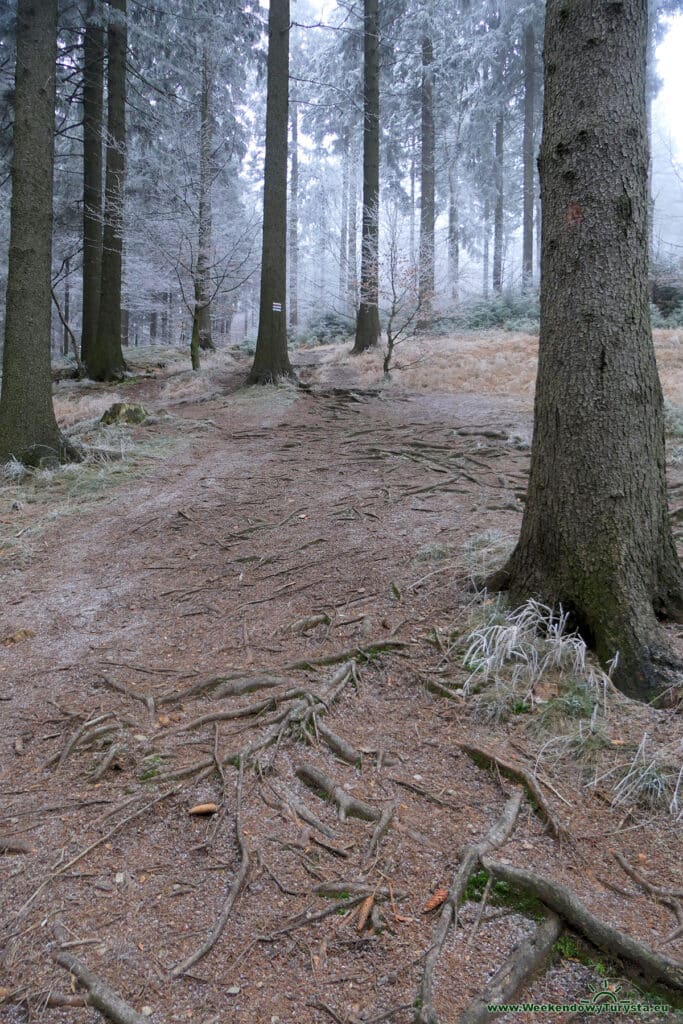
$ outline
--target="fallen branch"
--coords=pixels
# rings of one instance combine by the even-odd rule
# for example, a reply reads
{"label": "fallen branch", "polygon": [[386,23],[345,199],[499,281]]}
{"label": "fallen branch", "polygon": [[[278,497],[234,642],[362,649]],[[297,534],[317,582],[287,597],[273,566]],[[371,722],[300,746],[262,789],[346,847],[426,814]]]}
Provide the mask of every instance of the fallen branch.
{"label": "fallen branch", "polygon": [[492,1015],[488,1008],[492,1004],[503,1004],[510,1003],[518,993],[524,989],[536,973],[541,969],[552,952],[554,945],[562,931],[562,922],[559,916],[549,910],[532,935],[521,942],[484,988],[468,1005],[458,1018],[457,1024],[483,1024],[491,1019]]}
{"label": "fallen branch", "polygon": [[501,774],[524,785],[552,834],[558,840],[568,837],[567,830],[563,827],[550,807],[538,783],[532,774],[521,766],[513,764],[497,754],[469,744],[459,744],[461,750],[478,765],[493,766],[497,767]]}
{"label": "fallen branch", "polygon": [[237,785],[236,808],[236,831],[241,860],[240,867],[226,896],[220,913],[209,935],[203,944],[193,953],[170,971],[172,977],[178,977],[185,973],[209,952],[218,940],[224,929],[238,895],[241,889],[249,869],[250,861],[248,848],[245,841],[241,816],[243,776],[243,765],[240,759],[239,776]]}
{"label": "fallen branch", "polygon": [[[58,964],[68,970],[88,992],[87,1002],[98,1010],[116,1024],[147,1024],[147,1018],[138,1013],[127,1003],[103,980],[91,972],[83,962],[67,952],[60,952],[55,955],[55,959]],[[60,942],[68,939],[68,934],[62,926],[56,924],[54,931],[56,937]]]}
{"label": "fallen branch", "polygon": [[462,851],[460,863],[434,928],[431,944],[426,954],[424,970],[418,993],[418,1005],[415,1016],[415,1024],[437,1024],[438,1020],[433,1004],[434,972],[451,925],[457,921],[458,910],[470,875],[477,865],[488,852],[503,845],[514,829],[525,791],[520,787],[513,794],[505,805],[502,815],[478,844],[465,846]]}
{"label": "fallen branch", "polygon": [[630,962],[636,966],[648,980],[659,982],[675,990],[683,990],[683,966],[655,951],[597,918],[565,887],[548,878],[485,858],[481,860],[486,870],[518,892],[535,897],[562,917],[573,929],[581,934],[593,944],[608,954]]}

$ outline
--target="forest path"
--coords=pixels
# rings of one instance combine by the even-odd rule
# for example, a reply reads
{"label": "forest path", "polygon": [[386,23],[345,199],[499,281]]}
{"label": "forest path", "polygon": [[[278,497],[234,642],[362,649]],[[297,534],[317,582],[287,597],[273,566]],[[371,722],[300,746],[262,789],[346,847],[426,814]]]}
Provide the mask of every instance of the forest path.
{"label": "forest path", "polygon": [[[133,1004],[152,1008],[152,1021],[308,1022],[412,1019],[434,920],[420,909],[435,888],[448,887],[462,844],[479,840],[500,815],[510,787],[466,757],[459,745],[468,741],[510,754],[510,742],[529,744],[520,724],[482,724],[461,700],[444,700],[427,691],[433,681],[452,689],[464,683],[461,635],[472,615],[471,570],[483,568],[480,550],[502,550],[518,528],[527,462],[528,417],[518,399],[471,395],[410,394],[398,388],[353,387],[353,371],[318,365],[314,355],[303,374],[315,388],[241,389],[244,366],[217,374],[218,392],[207,402],[169,406],[174,418],[134,429],[140,437],[173,439],[174,454],[142,476],[44,525],[19,571],[5,574],[1,636],[13,638],[2,655],[1,834],[29,842],[29,855],[0,856],[6,988],[0,1021],[95,1021],[96,1011],[48,1005],[50,994],[68,991],[68,977],[53,963],[52,925],[59,919],[83,945],[74,952]],[[576,789],[579,771],[554,780],[553,810],[576,839],[561,846],[529,810],[504,855],[567,884],[601,915],[653,945],[670,929],[668,917],[637,889],[627,899],[599,879],[616,873],[603,840],[622,820],[593,790]],[[467,944],[478,907],[468,902],[438,961],[433,1000],[442,1023],[449,1024],[530,927],[522,914],[494,909]],[[663,821],[656,837],[641,829],[622,833],[618,849],[637,861],[646,842],[658,878],[675,880],[679,853],[674,831]],[[167,974],[205,942],[245,861],[235,831],[250,851],[247,879],[211,952],[172,982]],[[586,995],[592,972],[582,963],[559,960],[537,989],[558,999]],[[342,822],[324,793],[327,780],[360,802]],[[157,381],[129,389],[152,409],[165,404]],[[643,709],[651,735],[671,741],[670,726],[659,712]],[[345,908],[374,892],[373,915],[366,927]],[[188,816],[193,804],[216,803],[215,817]],[[318,924],[302,918],[331,908]],[[315,887],[342,899],[339,909]],[[244,779],[233,766],[242,754]],[[70,864],[92,842],[93,852]]]}

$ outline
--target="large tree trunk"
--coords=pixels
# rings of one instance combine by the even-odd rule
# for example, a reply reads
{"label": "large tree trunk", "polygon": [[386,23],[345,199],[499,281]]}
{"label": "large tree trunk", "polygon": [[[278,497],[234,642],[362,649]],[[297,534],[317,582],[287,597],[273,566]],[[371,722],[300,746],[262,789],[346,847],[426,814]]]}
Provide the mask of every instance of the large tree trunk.
{"label": "large tree trunk", "polygon": [[63,356],[68,356],[70,349],[70,284],[70,259],[66,258],[64,266],[64,304],[62,342],[62,346],[61,351]]}
{"label": "large tree trunk", "polygon": [[345,310],[348,273],[347,261],[348,253],[349,184],[350,162],[349,134],[348,129],[344,129],[341,136],[342,152],[341,150],[342,180],[340,222],[339,272],[338,300],[341,310]]}
{"label": "large tree trunk", "polygon": [[57,0],[19,0],[17,9],[14,136],[13,144],[9,258],[6,303],[2,390],[0,401],[0,461],[12,457],[34,465],[44,459],[55,461],[63,457],[64,451],[53,409],[51,391],[51,311],[52,207],[57,27]]}
{"label": "large tree trunk", "polygon": [[683,619],[683,581],[667,510],[663,405],[649,322],[648,299],[648,149],[645,95],[645,56],[647,36],[647,0],[595,5],[594,0],[547,0],[545,49],[545,108],[540,167],[543,210],[542,247],[541,331],[530,480],[520,539],[508,565],[493,583],[505,583],[517,603],[532,595],[568,609],[605,666],[618,653],[615,682],[626,693],[644,699],[657,697],[677,678],[670,670],[677,666],[664,645],[655,615]]}
{"label": "large tree trunk", "polygon": [[448,264],[450,297],[456,304],[459,300],[459,274],[460,250],[458,175],[457,156],[454,152],[449,161],[448,168],[449,201],[448,210]]}
{"label": "large tree trunk", "polygon": [[380,327],[378,303],[379,253],[379,181],[380,135],[379,52],[379,0],[364,0],[364,105],[363,194],[360,301],[357,317],[355,341],[352,353],[359,354],[378,344],[380,333]]}
{"label": "large tree trunk", "polygon": [[482,292],[484,299],[488,299],[489,295],[490,265],[490,203],[488,195],[484,201],[483,218],[483,233],[482,256]]}
{"label": "large tree trunk", "polygon": [[430,38],[425,37],[422,42],[421,122],[421,163],[420,167],[421,199],[420,238],[418,286],[420,306],[420,322],[424,324],[430,319],[435,286],[434,262],[435,216],[435,142],[433,100],[433,45]]}
{"label": "large tree trunk", "polygon": [[102,152],[104,53],[103,13],[100,0],[88,0],[84,37],[83,98],[83,241],[81,359],[87,363],[90,350],[95,343],[98,322],[101,280],[102,232]]}
{"label": "large tree trunk", "polygon": [[347,294],[347,300],[353,315],[357,314],[358,304],[357,249],[357,197],[358,175],[358,150],[356,132],[352,129],[351,134],[348,215]]}
{"label": "large tree trunk", "polygon": [[205,44],[202,54],[202,84],[201,89],[199,147],[200,151],[198,221],[198,248],[196,272],[199,286],[197,292],[199,297],[196,315],[198,320],[199,346],[202,350],[215,351],[215,346],[212,338],[211,317],[211,299],[212,287],[210,277],[212,238],[212,204],[211,200],[212,178],[212,89],[213,81],[209,55]]}
{"label": "large tree trunk", "polygon": [[110,0],[108,34],[108,72],[107,81],[108,97],[105,200],[101,271],[101,287],[98,320],[97,338],[87,357],[88,376],[95,380],[109,381],[121,378],[125,370],[121,341],[121,297],[122,283],[123,215],[126,140],[125,113],[127,41],[127,0]]}
{"label": "large tree trunk", "polygon": [[289,277],[289,323],[292,328],[298,326],[298,274],[299,264],[298,241],[298,201],[299,179],[298,148],[298,107],[293,102],[291,112],[291,150],[289,206],[288,212],[289,226],[289,248],[288,255]]}
{"label": "large tree trunk", "polygon": [[535,31],[531,23],[525,28],[524,39],[524,101],[523,152],[523,248],[522,286],[524,291],[528,291],[533,285],[533,245],[534,229],[535,141],[534,137],[536,72]]}
{"label": "large tree trunk", "polygon": [[286,319],[286,283],[288,120],[289,41],[290,19],[290,0],[271,0],[269,14],[269,31],[265,159],[264,178],[263,244],[262,251],[259,323],[254,362],[248,379],[249,383],[271,383],[284,376],[293,376],[287,348]]}

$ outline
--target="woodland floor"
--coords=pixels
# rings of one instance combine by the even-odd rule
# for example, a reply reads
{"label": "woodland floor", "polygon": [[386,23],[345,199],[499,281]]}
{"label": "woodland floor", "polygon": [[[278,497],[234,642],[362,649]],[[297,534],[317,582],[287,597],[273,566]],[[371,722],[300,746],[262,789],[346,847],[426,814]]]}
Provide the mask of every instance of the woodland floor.
{"label": "woodland floor", "polygon": [[[5,482],[0,489],[0,567],[3,596],[0,633],[0,845],[25,844],[24,852],[0,852],[0,1021],[80,1024],[103,1019],[95,1009],[54,1003],[77,1002],[78,988],[54,955],[65,947],[152,1022],[256,1024],[411,1023],[439,910],[422,912],[434,891],[450,886],[463,846],[480,840],[499,817],[515,784],[465,755],[462,743],[490,750],[538,776],[561,838],[525,803],[511,837],[495,857],[565,884],[595,915],[675,960],[683,955],[675,908],[627,876],[614,855],[619,854],[652,884],[682,895],[682,821],[665,806],[614,805],[614,780],[633,763],[642,737],[670,787],[683,761],[683,715],[641,706],[608,691],[594,759],[542,756],[549,738],[568,728],[534,728],[557,679],[540,680],[529,712],[496,721],[481,701],[464,695],[466,636],[484,621],[494,602],[472,590],[471,575],[496,565],[519,530],[530,437],[534,340],[493,334],[423,343],[411,367],[384,386],[376,356],[350,361],[346,347],[296,351],[294,361],[311,390],[242,387],[249,359],[237,353],[217,355],[196,378],[178,362],[147,369],[120,387],[59,383],[55,401],[63,424],[124,454],[120,460]],[[533,926],[520,904],[491,896],[487,906],[467,899],[435,965],[433,1003],[441,1023],[456,1024],[463,1009]],[[607,975],[628,987],[623,967],[583,943],[567,941],[522,998],[542,1002],[581,1000]],[[658,341],[665,390],[673,405],[683,405],[683,343],[670,331]],[[93,418],[118,399],[143,402],[153,421],[102,436]],[[340,819],[319,778],[300,769],[317,769],[384,820]],[[184,974],[171,973],[209,937],[242,868],[243,882],[213,948]],[[679,437],[670,444],[672,505],[680,505],[683,470]],[[583,1014],[517,1013],[498,1021],[584,1020]],[[345,762],[324,730],[346,741],[362,765]],[[218,805],[209,817],[187,813],[201,802]],[[56,922],[66,928],[66,947],[53,935]],[[434,683],[457,692],[453,698],[432,693]],[[670,629],[671,642],[683,649],[683,633]]]}

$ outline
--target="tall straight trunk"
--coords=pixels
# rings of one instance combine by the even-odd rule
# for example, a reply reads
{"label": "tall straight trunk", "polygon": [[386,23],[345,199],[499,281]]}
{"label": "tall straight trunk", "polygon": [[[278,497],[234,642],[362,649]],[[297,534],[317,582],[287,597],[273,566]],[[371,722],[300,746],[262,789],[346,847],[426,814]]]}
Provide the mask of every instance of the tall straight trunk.
{"label": "tall straight trunk", "polygon": [[122,345],[126,348],[129,344],[129,310],[126,308],[122,308]]}
{"label": "tall straight trunk", "polygon": [[501,110],[496,120],[494,134],[494,225],[492,282],[494,294],[502,293],[504,234],[504,138],[505,120],[503,111]]}
{"label": "tall straight trunk", "polygon": [[68,356],[70,349],[70,260],[67,258],[64,265],[64,317],[62,339],[62,355]]}
{"label": "tall straight trunk", "polygon": [[517,601],[533,596],[568,610],[605,665],[618,654],[614,681],[628,694],[650,701],[681,681],[681,665],[666,647],[655,616],[683,619],[683,577],[675,548],[667,505],[663,403],[649,320],[648,287],[648,153],[646,95],[647,0],[595,5],[594,0],[547,0],[545,42],[545,104],[540,166],[543,210],[540,345],[530,477],[520,539],[505,570],[499,576]]}
{"label": "tall straight trunk", "polygon": [[413,137],[410,151],[411,155],[410,160],[410,187],[409,200],[410,204],[409,215],[409,248],[410,264],[413,268],[416,263],[416,217],[415,213],[416,207],[416,177],[415,138]]}
{"label": "tall straight trunk", "polygon": [[89,352],[95,342],[98,322],[101,281],[103,198],[102,191],[102,180],[104,56],[104,34],[102,24],[103,14],[101,0],[88,0],[84,36],[83,79],[83,239],[82,296],[81,359],[87,363]]}
{"label": "tall straight trunk", "polygon": [[357,317],[355,340],[352,353],[359,354],[376,345],[379,341],[380,327],[378,303],[379,283],[379,178],[380,144],[379,46],[379,0],[364,0],[364,119],[363,142],[363,186],[360,301]]}
{"label": "tall straight trunk", "polygon": [[52,212],[57,24],[57,0],[18,0],[16,28],[15,112],[12,167],[12,191],[10,211],[10,235],[0,413],[0,459],[4,461],[11,457],[33,464],[60,459],[65,454],[52,406],[50,361],[52,296],[51,281],[52,240]]}
{"label": "tall straight trunk", "polygon": [[357,137],[356,132],[352,130],[350,146],[350,159],[348,216],[347,291],[347,300],[350,308],[356,315],[358,307],[357,224],[358,157]]}
{"label": "tall straight trunk", "polygon": [[264,184],[263,235],[258,334],[254,362],[248,379],[248,383],[271,383],[284,376],[294,376],[288,355],[286,325],[287,243],[287,189],[290,0],[271,0],[269,8],[267,97]]}
{"label": "tall straight trunk", "polygon": [[291,104],[291,156],[288,218],[289,226],[289,247],[288,256],[289,278],[289,323],[292,328],[298,326],[298,274],[299,264],[298,241],[298,203],[299,181],[298,146],[298,109],[296,103]]}
{"label": "tall straight trunk", "polygon": [[524,101],[523,152],[523,200],[522,285],[524,292],[532,288],[533,280],[534,216],[535,154],[535,131],[536,59],[534,26],[530,23],[525,29],[524,38]]}
{"label": "tall straight trunk", "polygon": [[460,248],[458,180],[457,159],[454,155],[449,162],[448,169],[449,200],[448,213],[448,258],[450,297],[456,304],[459,299],[459,266]]}
{"label": "tall straight trunk", "polygon": [[348,249],[348,224],[350,153],[348,129],[344,129],[341,140],[342,144],[342,179],[340,225],[339,272],[338,302],[343,310],[346,303],[346,293],[348,273],[347,263]]}
{"label": "tall straight trunk", "polygon": [[482,292],[484,299],[488,299],[489,295],[490,267],[490,202],[488,197],[484,200],[483,221],[483,240],[482,263]]}
{"label": "tall straight trunk", "polygon": [[108,34],[108,71],[107,80],[108,98],[105,198],[100,300],[96,343],[88,354],[86,363],[89,377],[96,380],[107,381],[121,378],[126,369],[121,344],[121,312],[124,190],[125,178],[126,131],[125,122],[127,35],[127,0],[110,0]]}
{"label": "tall straight trunk", "polygon": [[420,320],[422,324],[430,318],[435,287],[434,261],[435,249],[435,143],[433,100],[433,65],[434,57],[432,40],[426,36],[422,42],[421,119],[421,158],[420,167],[421,201],[420,238],[418,286],[420,307]]}
{"label": "tall straight trunk", "polygon": [[150,341],[153,345],[156,341],[157,335],[158,315],[156,310],[152,310],[150,313],[149,329]]}
{"label": "tall straight trunk", "polygon": [[204,45],[202,53],[202,78],[200,103],[199,162],[198,247],[196,272],[198,285],[195,309],[200,349],[214,351],[215,347],[212,337],[211,318],[211,297],[212,287],[210,277],[212,238],[212,100],[213,77],[208,48]]}

